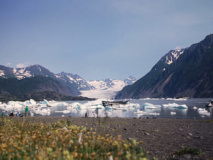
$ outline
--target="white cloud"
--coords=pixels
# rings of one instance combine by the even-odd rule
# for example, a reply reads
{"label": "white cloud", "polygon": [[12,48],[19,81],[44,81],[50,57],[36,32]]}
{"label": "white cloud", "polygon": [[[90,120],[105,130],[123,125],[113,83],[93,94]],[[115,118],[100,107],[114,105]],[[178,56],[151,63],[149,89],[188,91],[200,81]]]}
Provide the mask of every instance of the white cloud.
{"label": "white cloud", "polygon": [[16,65],[16,68],[23,68],[27,66],[27,63],[20,63]]}
{"label": "white cloud", "polygon": [[182,49],[181,46],[177,46],[176,45],[175,50]]}
{"label": "white cloud", "polygon": [[5,66],[11,66],[11,63],[9,62],[5,64],[7,65]]}

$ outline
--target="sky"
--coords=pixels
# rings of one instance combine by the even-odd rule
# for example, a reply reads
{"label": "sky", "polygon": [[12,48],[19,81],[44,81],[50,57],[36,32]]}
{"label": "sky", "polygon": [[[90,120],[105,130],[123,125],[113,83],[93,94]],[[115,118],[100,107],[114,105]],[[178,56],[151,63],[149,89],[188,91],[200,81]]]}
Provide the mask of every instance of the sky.
{"label": "sky", "polygon": [[66,72],[79,75],[86,80],[99,80],[108,78],[117,79],[124,79],[131,75],[138,79],[142,77],[149,72],[162,56],[174,49],[185,48],[204,39],[205,36],[213,33],[213,0],[146,0],[0,0],[0,65],[15,68],[20,68],[36,64],[40,64],[54,73]]}

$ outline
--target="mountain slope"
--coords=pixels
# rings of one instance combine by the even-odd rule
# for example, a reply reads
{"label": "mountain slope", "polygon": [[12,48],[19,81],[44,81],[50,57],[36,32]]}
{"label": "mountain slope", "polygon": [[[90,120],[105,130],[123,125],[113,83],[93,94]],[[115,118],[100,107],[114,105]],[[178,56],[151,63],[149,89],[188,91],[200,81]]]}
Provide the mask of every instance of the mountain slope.
{"label": "mountain slope", "polygon": [[71,91],[57,81],[51,78],[46,77],[36,76],[36,77],[21,79],[23,80],[19,80],[15,78],[2,79],[1,77],[0,82],[0,95],[1,99],[4,99],[6,95],[10,97],[13,97],[13,100],[16,100],[16,96],[19,99],[32,98],[32,96],[36,93],[42,95],[42,93],[47,92],[55,92],[55,94],[70,95],[72,94]]}
{"label": "mountain slope", "polygon": [[76,74],[74,75],[70,73],[60,72],[62,73],[56,74],[56,77],[62,80],[68,85],[72,85],[78,90],[90,90],[95,88],[92,86],[86,81],[78,75]]}
{"label": "mountain slope", "polygon": [[185,49],[173,51],[171,51],[160,59],[156,65],[151,69],[151,71],[132,85],[125,87],[122,91],[117,94],[116,98],[133,98],[156,97],[213,97],[213,70],[212,72],[213,64],[213,34],[207,36],[204,40]]}

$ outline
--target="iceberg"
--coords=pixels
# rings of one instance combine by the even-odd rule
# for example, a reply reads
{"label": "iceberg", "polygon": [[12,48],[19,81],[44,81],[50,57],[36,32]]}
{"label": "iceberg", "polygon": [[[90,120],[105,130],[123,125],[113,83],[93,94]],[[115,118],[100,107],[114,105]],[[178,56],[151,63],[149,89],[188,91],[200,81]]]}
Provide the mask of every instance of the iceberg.
{"label": "iceberg", "polygon": [[192,109],[197,110],[198,109],[195,105]]}
{"label": "iceberg", "polygon": [[142,114],[143,115],[147,113],[144,111],[142,111],[138,109],[136,112],[133,113],[138,114]]}
{"label": "iceberg", "polygon": [[57,113],[69,114],[71,112],[68,110],[65,110],[61,111],[54,111]]}
{"label": "iceberg", "polygon": [[197,110],[198,112],[202,117],[206,116],[210,116],[212,114],[203,108],[200,108]]}
{"label": "iceberg", "polygon": [[[102,104],[102,99],[99,99],[94,101],[80,102],[81,103],[75,102],[67,102],[49,101],[44,99],[43,101],[36,102],[35,100],[31,99],[23,102],[17,101],[9,101],[8,103],[4,103],[0,102],[0,110],[4,111],[13,112],[19,112],[23,115],[25,111],[25,107],[28,106],[29,110],[29,115],[33,117],[34,116],[40,116],[38,115],[45,116],[50,116],[52,112],[53,113],[62,113],[59,115],[73,114],[76,116],[84,116],[87,111],[89,117],[97,117],[98,112],[98,116],[102,117],[108,115],[114,116],[118,114],[123,115],[121,114],[126,114],[123,112],[130,110],[134,110],[141,107],[140,106],[140,105],[136,103],[129,103],[124,105],[122,104],[115,106],[110,106],[104,107]],[[117,110],[119,113],[114,112]]]}
{"label": "iceberg", "polygon": [[187,105],[183,104],[169,103],[167,104],[163,104],[163,107],[171,108],[182,109],[188,109]]}
{"label": "iceberg", "polygon": [[176,112],[170,112],[171,115],[176,115]]}
{"label": "iceberg", "polygon": [[146,109],[157,109],[161,108],[161,105],[156,105],[149,103],[144,103],[143,107]]}

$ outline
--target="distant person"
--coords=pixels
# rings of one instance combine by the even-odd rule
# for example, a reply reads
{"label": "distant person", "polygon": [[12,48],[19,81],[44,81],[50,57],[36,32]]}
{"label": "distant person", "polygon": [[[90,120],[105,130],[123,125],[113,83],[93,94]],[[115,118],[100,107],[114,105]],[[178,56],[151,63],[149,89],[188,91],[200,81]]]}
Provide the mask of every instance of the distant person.
{"label": "distant person", "polygon": [[14,116],[13,112],[11,112],[9,116],[12,116],[10,117]]}
{"label": "distant person", "polygon": [[25,117],[29,116],[28,115],[28,111],[29,109],[27,105],[25,108]]}
{"label": "distant person", "polygon": [[19,111],[19,117],[23,117],[23,116]]}
{"label": "distant person", "polygon": [[85,114],[85,118],[89,117],[88,116],[87,111]]}
{"label": "distant person", "polygon": [[4,116],[6,116],[5,111],[3,111],[1,115]]}
{"label": "distant person", "polygon": [[99,111],[96,107],[95,113],[96,111],[96,117],[98,118]]}
{"label": "distant person", "polygon": [[5,116],[8,116],[8,112],[6,110],[5,112]]}
{"label": "distant person", "polygon": [[16,117],[19,117],[19,112],[17,112],[16,115]]}

